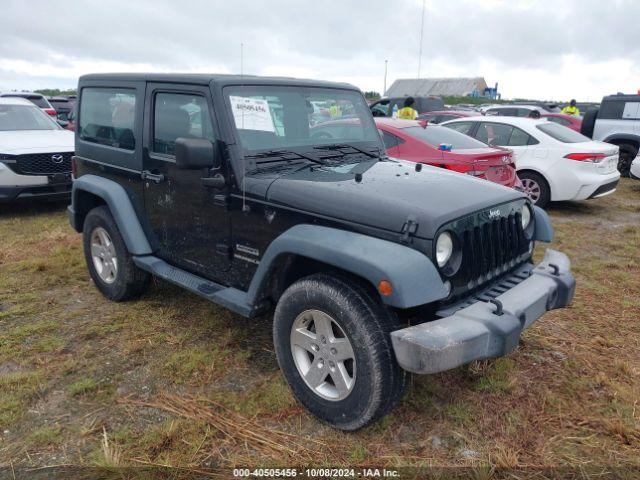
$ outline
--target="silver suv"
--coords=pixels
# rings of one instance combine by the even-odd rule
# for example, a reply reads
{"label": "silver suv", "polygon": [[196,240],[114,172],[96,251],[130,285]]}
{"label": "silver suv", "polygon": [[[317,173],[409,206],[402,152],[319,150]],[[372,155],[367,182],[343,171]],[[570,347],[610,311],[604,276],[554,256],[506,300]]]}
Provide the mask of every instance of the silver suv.
{"label": "silver suv", "polygon": [[599,110],[588,110],[584,117],[582,133],[595,139],[620,146],[620,155],[618,168],[622,176],[629,176],[630,167],[632,162],[638,155],[640,147],[640,95],[631,95],[617,94],[604,97]]}

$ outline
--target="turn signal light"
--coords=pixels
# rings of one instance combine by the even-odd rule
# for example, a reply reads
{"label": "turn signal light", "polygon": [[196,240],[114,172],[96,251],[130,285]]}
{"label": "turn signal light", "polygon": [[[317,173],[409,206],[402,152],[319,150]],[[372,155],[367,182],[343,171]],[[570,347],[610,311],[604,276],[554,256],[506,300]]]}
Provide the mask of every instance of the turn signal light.
{"label": "turn signal light", "polygon": [[381,280],[378,285],[378,289],[379,293],[383,296],[388,296],[392,295],[393,291],[392,285],[389,281],[385,280]]}

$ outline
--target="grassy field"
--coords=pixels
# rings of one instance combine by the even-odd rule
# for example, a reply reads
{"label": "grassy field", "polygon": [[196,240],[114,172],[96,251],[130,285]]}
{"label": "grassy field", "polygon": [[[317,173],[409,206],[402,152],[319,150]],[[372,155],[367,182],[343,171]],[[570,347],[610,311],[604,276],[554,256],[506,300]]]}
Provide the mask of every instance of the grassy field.
{"label": "grassy field", "polygon": [[378,424],[353,434],[340,433],[317,422],[296,403],[279,373],[271,342],[270,318],[247,320],[159,280],[139,301],[119,304],[107,302],[91,284],[84,264],[80,236],[69,228],[63,206],[0,207],[0,467],[24,468],[57,465],[117,466],[169,465],[195,470],[208,466],[372,465],[377,466],[471,466],[477,478],[490,478],[494,468],[627,466],[640,464],[640,184],[626,179],[614,195],[587,202],[557,204],[550,209],[557,235],[552,247],[569,253],[579,285],[572,308],[549,313],[524,334],[521,346],[505,358],[482,362],[435,376],[415,377],[400,407]]}

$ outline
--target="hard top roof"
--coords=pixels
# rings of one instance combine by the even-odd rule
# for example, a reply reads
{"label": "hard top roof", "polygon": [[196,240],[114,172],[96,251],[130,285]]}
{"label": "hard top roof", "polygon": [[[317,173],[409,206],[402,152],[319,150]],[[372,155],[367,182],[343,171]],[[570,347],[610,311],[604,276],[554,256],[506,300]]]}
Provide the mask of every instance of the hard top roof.
{"label": "hard top roof", "polygon": [[603,101],[612,100],[638,101],[640,102],[640,94],[627,94],[617,93],[619,94],[614,94],[603,97]]}
{"label": "hard top roof", "polygon": [[267,77],[251,75],[219,74],[150,73],[101,73],[99,74],[89,74],[81,76],[79,80],[81,84],[85,82],[114,81],[140,81],[166,83],[184,83],[206,85],[214,83],[221,87],[228,85],[280,85],[285,86],[289,85],[300,86],[334,88],[360,90],[351,84],[307,79],[300,79],[288,77]]}

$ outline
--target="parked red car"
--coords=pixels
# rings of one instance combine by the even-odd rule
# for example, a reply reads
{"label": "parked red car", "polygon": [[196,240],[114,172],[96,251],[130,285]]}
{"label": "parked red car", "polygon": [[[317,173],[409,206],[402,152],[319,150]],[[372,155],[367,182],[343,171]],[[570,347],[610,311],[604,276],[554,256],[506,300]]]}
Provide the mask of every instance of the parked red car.
{"label": "parked red car", "polygon": [[435,111],[422,114],[418,115],[417,120],[425,120],[429,122],[429,123],[438,124],[442,123],[446,121],[452,120],[464,117],[477,116],[479,112],[448,110],[443,111]]}
{"label": "parked red car", "polygon": [[564,114],[560,113],[546,113],[541,115],[541,118],[544,118],[552,122],[557,123],[580,133],[582,125],[582,118],[577,116]]}
{"label": "parked red car", "polygon": [[512,151],[501,147],[491,147],[473,138],[448,128],[421,121],[400,120],[387,118],[375,118],[376,125],[382,133],[387,153],[390,157],[436,166],[482,178],[512,188],[521,188],[521,182],[517,176]]}

